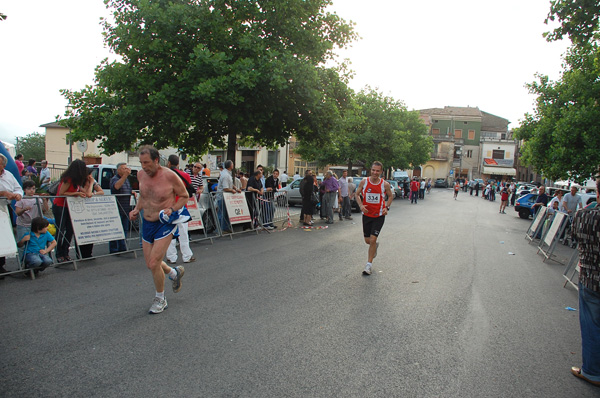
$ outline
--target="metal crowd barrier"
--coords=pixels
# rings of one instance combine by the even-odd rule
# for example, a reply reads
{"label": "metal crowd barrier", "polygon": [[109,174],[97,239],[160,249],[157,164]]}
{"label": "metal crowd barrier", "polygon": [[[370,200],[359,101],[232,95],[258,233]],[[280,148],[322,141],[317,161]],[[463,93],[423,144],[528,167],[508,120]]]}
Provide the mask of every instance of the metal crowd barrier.
{"label": "metal crowd barrier", "polygon": [[[218,192],[202,193],[197,199],[197,209],[202,220],[202,228],[189,230],[189,242],[198,242],[208,240],[212,243],[213,238],[233,235],[248,232],[258,232],[262,230],[269,230],[273,227],[285,226],[290,222],[287,192],[281,192],[268,192],[261,196],[248,192],[243,192],[249,215],[248,222],[231,222],[231,216],[224,210],[225,204]],[[49,254],[54,261],[53,268],[71,264],[76,271],[79,262],[114,255],[120,255],[126,253],[132,253],[137,257],[136,251],[142,249],[141,232],[143,225],[143,218],[141,213],[137,220],[131,221],[128,217],[129,211],[133,209],[137,202],[137,191],[130,195],[113,195],[120,215],[127,216],[127,222],[121,219],[122,225],[127,226],[124,230],[125,236],[124,242],[125,250],[110,254],[110,245],[116,241],[105,241],[84,245],[78,243],[74,233],[70,240],[68,248],[68,258],[73,251],[74,257],[66,261],[57,262],[56,248]],[[52,212],[52,201],[59,196],[33,196],[22,199],[34,199],[37,213],[49,219],[56,229],[54,236],[58,244],[63,243],[67,234],[67,220],[70,233],[73,227],[67,210]],[[13,263],[12,269],[1,275],[30,272],[31,279],[35,278],[35,269],[26,268],[23,257],[18,252],[25,252],[25,248],[7,256],[8,264]],[[16,214],[14,203],[4,198],[0,198],[0,208],[5,208],[8,213]],[[130,206],[126,207],[117,199],[124,196],[130,199]],[[17,233],[22,235],[30,229],[19,228]],[[15,242],[19,241],[22,236],[15,236]],[[61,216],[55,220],[55,214]],[[13,227],[13,233],[17,232]]]}

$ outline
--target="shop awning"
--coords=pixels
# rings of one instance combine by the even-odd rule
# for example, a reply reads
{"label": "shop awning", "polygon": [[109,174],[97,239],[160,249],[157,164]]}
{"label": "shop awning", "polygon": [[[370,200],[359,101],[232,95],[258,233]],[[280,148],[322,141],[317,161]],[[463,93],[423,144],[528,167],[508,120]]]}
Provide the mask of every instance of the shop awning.
{"label": "shop awning", "polygon": [[482,174],[496,175],[515,176],[516,174],[516,169],[514,168],[502,167],[497,167],[483,166]]}

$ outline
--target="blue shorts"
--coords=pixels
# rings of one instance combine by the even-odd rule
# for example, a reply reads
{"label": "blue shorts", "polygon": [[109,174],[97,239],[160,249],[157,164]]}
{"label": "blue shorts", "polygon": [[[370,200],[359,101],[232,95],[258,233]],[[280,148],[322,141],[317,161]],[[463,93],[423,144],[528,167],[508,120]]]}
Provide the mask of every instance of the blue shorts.
{"label": "blue shorts", "polygon": [[143,241],[153,244],[155,240],[159,240],[164,238],[177,231],[177,226],[170,224],[164,224],[159,221],[151,221],[143,220],[142,233],[142,237]]}

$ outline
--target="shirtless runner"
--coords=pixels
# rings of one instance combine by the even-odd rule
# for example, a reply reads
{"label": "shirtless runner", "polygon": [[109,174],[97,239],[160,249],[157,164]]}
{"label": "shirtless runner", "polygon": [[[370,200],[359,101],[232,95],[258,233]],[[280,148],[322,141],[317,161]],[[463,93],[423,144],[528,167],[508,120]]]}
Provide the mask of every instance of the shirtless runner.
{"label": "shirtless runner", "polygon": [[[385,217],[388,213],[393,199],[393,195],[390,184],[381,178],[383,170],[382,162],[374,161],[371,167],[371,175],[360,182],[357,188],[355,197],[358,205],[363,214],[362,222],[363,224],[363,234],[365,243],[369,245],[367,263],[363,272],[364,275],[371,275],[372,271],[372,263],[377,254],[378,243],[377,239],[384,224]],[[387,202],[384,198],[387,194]]]}
{"label": "shirtless runner", "polygon": [[141,147],[139,159],[143,170],[137,173],[140,191],[139,199],[135,207],[129,214],[130,220],[135,220],[143,208],[143,225],[142,229],[143,251],[147,267],[151,270],[156,290],[156,294],[149,312],[151,314],[158,314],[168,307],[164,292],[165,274],[173,281],[173,292],[176,293],[180,291],[182,284],[181,280],[185,271],[183,266],[169,267],[163,260],[174,234],[177,230],[177,225],[162,221],[160,217],[161,210],[167,219],[184,207],[188,199],[188,194],[182,180],[172,171],[159,164],[159,153],[156,148],[149,146]]}

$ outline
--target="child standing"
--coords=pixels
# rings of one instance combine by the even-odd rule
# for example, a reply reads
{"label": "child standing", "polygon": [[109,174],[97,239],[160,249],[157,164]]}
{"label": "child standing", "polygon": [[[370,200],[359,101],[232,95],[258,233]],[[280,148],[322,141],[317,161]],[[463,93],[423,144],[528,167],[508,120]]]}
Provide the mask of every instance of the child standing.
{"label": "child standing", "polygon": [[25,252],[25,268],[36,268],[41,267],[40,271],[53,264],[53,261],[49,254],[57,244],[54,238],[48,231],[49,222],[44,217],[35,217],[31,222],[31,231],[25,234],[17,244],[20,247],[27,245]]}

